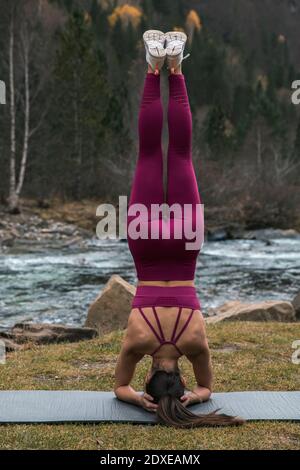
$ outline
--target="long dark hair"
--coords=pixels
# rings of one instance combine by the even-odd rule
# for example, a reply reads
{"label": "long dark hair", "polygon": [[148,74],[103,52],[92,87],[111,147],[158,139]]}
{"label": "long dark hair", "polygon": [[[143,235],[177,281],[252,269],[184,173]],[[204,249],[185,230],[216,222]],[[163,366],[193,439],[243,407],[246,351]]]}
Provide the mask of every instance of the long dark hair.
{"label": "long dark hair", "polygon": [[181,428],[188,428],[204,426],[218,426],[239,425],[244,423],[244,419],[237,417],[229,416],[225,414],[218,414],[216,410],[206,415],[200,415],[193,413],[184,406],[180,400],[185,391],[180,375],[179,368],[171,372],[159,369],[155,370],[150,380],[146,385],[146,392],[151,395],[158,406],[156,413],[159,422],[166,425]]}

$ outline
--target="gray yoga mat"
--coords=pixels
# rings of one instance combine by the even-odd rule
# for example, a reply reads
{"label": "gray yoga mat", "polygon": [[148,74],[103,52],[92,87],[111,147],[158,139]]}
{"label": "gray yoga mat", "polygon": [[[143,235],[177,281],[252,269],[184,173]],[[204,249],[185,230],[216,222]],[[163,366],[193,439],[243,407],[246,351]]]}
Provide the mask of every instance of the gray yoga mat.
{"label": "gray yoga mat", "polygon": [[[49,423],[60,422],[113,422],[156,423],[155,414],[146,411],[139,407],[122,402],[115,398],[113,392],[79,391],[0,391],[0,423],[34,423],[45,422]],[[219,408],[221,412],[242,417],[248,420],[300,420],[300,391],[281,392],[252,391],[246,392],[214,393],[207,403],[192,405],[188,408],[195,413],[207,413]]]}

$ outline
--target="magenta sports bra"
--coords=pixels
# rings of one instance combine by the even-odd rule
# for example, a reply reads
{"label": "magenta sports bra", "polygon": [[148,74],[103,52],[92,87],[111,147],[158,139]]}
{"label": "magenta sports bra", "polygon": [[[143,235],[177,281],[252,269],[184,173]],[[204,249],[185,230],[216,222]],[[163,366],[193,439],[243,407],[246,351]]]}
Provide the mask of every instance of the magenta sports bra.
{"label": "magenta sports bra", "polygon": [[139,306],[139,310],[145,321],[148,325],[159,342],[159,346],[149,355],[153,356],[164,344],[170,344],[174,346],[180,355],[184,355],[177,345],[178,341],[188,326],[193,315],[195,309],[192,309],[185,323],[179,332],[177,332],[177,329],[181,314],[182,310],[180,306],[177,316],[176,320],[171,337],[169,340],[166,339],[158,316],[155,306],[152,306],[152,308],[155,318],[159,332],[157,331]]}
{"label": "magenta sports bra", "polygon": [[[180,355],[184,355],[183,354],[176,344],[188,326],[196,310],[201,310],[200,303],[194,286],[167,286],[137,285],[136,293],[132,301],[132,308],[137,308],[139,312],[155,336],[159,343],[158,347],[151,353],[152,357],[164,344],[171,344],[176,348]],[[166,338],[156,310],[156,306],[167,306],[178,307],[178,312],[170,339]],[[177,332],[182,312],[183,307],[191,309],[187,317],[187,318],[182,327]],[[143,307],[151,307],[156,322],[156,326],[153,325],[143,310]]]}

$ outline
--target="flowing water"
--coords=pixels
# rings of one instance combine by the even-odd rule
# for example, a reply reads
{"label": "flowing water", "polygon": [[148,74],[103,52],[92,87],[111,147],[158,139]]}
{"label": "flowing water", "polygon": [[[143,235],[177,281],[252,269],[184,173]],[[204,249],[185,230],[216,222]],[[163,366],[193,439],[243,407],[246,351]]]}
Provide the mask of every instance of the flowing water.
{"label": "flowing water", "polygon": [[[136,283],[134,267],[126,242],[117,240],[90,240],[82,247],[67,248],[56,242],[43,244],[22,245],[12,248],[7,253],[0,255],[0,328],[6,328],[20,321],[31,320],[39,322],[64,323],[82,325],[86,317],[87,308],[102,288],[112,274],[118,274],[131,283]],[[292,238],[272,238],[268,240],[231,240],[205,243],[199,258],[196,274],[196,285],[204,315],[209,307],[215,307],[229,300],[253,301],[283,299],[291,300],[299,290],[300,272],[300,237]]]}

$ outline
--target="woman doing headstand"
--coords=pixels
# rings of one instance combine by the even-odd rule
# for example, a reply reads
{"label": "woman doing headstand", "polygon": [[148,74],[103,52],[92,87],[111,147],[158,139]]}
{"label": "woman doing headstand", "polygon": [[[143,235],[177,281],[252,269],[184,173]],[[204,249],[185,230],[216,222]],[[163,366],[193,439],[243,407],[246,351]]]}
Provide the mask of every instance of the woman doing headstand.
{"label": "woman doing headstand", "polygon": [[[115,371],[115,394],[119,399],[141,406],[147,410],[156,412],[159,422],[179,427],[242,424],[242,419],[221,414],[197,415],[187,409],[187,405],[208,400],[212,389],[212,374],[210,354],[200,304],[195,290],[194,279],[197,257],[201,248],[187,249],[186,243],[192,241],[184,233],[185,223],[193,230],[204,230],[197,225],[197,216],[201,202],[192,160],[192,120],[185,80],[181,71],[186,35],[180,32],[163,33],[154,29],[143,34],[148,65],[140,107],[138,124],[139,132],[139,154],[129,201],[127,233],[129,247],[134,260],[138,279],[136,294],[133,300],[126,333]],[[166,57],[169,65],[169,92],[168,115],[169,141],[167,160],[168,167],[166,200],[164,199],[163,178],[163,159],[161,142],[163,119],[163,111],[160,93],[160,70]],[[152,366],[146,377],[144,394],[137,393],[130,385],[137,364],[145,355],[152,355]],[[178,366],[178,359],[184,355],[191,362],[197,384],[193,391],[185,393],[185,383]],[[136,237],[130,232],[136,217],[131,211],[135,204],[143,205],[147,210],[138,220],[139,230],[144,233],[156,233],[155,237]],[[170,210],[167,218],[161,213],[155,216],[151,211],[153,205],[164,205],[182,210]],[[176,231],[182,229],[182,237],[175,236]],[[167,232],[171,235],[167,239],[161,235]],[[189,211],[184,211],[185,204],[189,207]]]}

